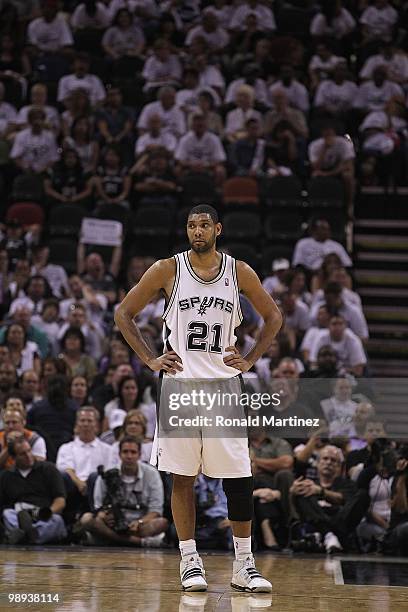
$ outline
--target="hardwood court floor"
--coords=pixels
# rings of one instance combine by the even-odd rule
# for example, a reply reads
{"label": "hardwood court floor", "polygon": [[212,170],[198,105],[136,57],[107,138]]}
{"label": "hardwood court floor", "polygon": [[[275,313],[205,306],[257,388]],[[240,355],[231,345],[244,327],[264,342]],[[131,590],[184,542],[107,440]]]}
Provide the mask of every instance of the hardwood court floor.
{"label": "hardwood court floor", "polygon": [[[269,595],[236,594],[230,587],[232,556],[220,554],[202,554],[209,584],[209,591],[205,594],[183,594],[180,590],[178,573],[179,555],[174,551],[151,551],[120,549],[72,548],[22,548],[0,547],[0,610],[56,610],[60,612],[168,612],[250,612],[269,609],[273,612],[408,612],[408,587],[356,586],[342,583],[343,579],[339,561],[322,557],[257,554],[257,565],[264,575],[273,581],[272,603]],[[8,607],[4,594],[9,592],[22,593],[60,593],[64,602],[58,605],[31,604]]]}

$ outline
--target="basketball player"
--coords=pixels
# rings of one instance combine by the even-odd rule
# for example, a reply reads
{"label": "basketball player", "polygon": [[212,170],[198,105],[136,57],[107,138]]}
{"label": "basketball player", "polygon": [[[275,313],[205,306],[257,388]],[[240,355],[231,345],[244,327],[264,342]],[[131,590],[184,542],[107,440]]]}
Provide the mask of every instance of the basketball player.
{"label": "basketball player", "polygon": [[[263,288],[257,275],[250,266],[216,250],[216,240],[222,229],[216,210],[212,206],[200,205],[191,209],[187,223],[187,233],[191,249],[168,259],[159,260],[148,269],[139,282],[127,295],[116,311],[115,322],[129,344],[141,360],[154,371],[160,371],[164,379],[231,379],[249,370],[268,348],[283,323],[281,314],[271,297]],[[253,484],[247,438],[224,438],[163,438],[159,436],[151,461],[161,470],[173,473],[172,512],[178,536],[181,555],[180,572],[182,588],[188,591],[205,591],[207,587],[202,561],[197,552],[194,538],[195,520],[194,481],[200,470],[209,477],[221,478],[228,502],[228,515],[232,527],[236,559],[233,564],[232,586],[238,590],[250,592],[270,592],[273,586],[256,570],[251,548],[251,524],[253,505]],[[146,343],[133,318],[160,292],[165,294],[167,304],[163,316],[167,335],[164,355],[156,357]],[[236,339],[234,331],[242,321],[239,299],[239,290],[245,294],[262,317],[264,323],[257,340],[247,355],[242,356],[234,346]]]}

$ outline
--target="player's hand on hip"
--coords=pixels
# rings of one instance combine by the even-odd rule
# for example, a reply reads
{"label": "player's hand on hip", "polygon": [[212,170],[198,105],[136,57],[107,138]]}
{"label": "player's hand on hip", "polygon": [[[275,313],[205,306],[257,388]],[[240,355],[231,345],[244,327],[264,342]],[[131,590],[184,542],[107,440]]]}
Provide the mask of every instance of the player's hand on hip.
{"label": "player's hand on hip", "polygon": [[175,374],[179,371],[183,371],[182,363],[181,359],[175,351],[168,351],[162,355],[150,361],[147,365],[154,371],[158,371],[163,370],[171,374]]}
{"label": "player's hand on hip", "polygon": [[231,352],[231,355],[226,355],[223,359],[224,363],[229,366],[241,371],[242,372],[247,372],[251,368],[251,364],[240,354],[237,348],[233,346],[230,346],[225,349],[226,352]]}

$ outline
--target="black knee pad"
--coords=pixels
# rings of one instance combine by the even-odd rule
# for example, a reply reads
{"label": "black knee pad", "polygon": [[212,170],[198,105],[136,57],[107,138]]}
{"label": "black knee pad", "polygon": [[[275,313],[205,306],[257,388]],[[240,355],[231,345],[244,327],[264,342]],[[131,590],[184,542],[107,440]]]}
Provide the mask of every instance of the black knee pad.
{"label": "black knee pad", "polygon": [[228,512],[228,518],[233,521],[248,521],[252,519],[253,513],[253,476],[248,477],[238,478],[223,478],[223,488],[227,498]]}

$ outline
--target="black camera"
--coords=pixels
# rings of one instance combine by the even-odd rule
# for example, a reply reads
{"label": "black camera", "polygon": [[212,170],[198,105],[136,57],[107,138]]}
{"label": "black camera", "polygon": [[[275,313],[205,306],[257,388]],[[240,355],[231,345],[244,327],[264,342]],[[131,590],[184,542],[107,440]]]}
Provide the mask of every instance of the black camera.
{"label": "black camera", "polygon": [[48,507],[44,507],[40,508],[38,507],[30,510],[31,517],[33,522],[42,521],[46,522],[49,521],[52,516],[52,512],[50,508]]}
{"label": "black camera", "polygon": [[103,501],[102,509],[111,512],[114,518],[114,531],[119,534],[127,533],[129,530],[129,525],[123,512],[123,507],[126,506],[126,499],[124,498],[121,486],[122,483],[119,470],[117,469],[111,469],[105,472],[102,466],[98,466],[98,475],[101,476],[105,483],[107,491]]}

